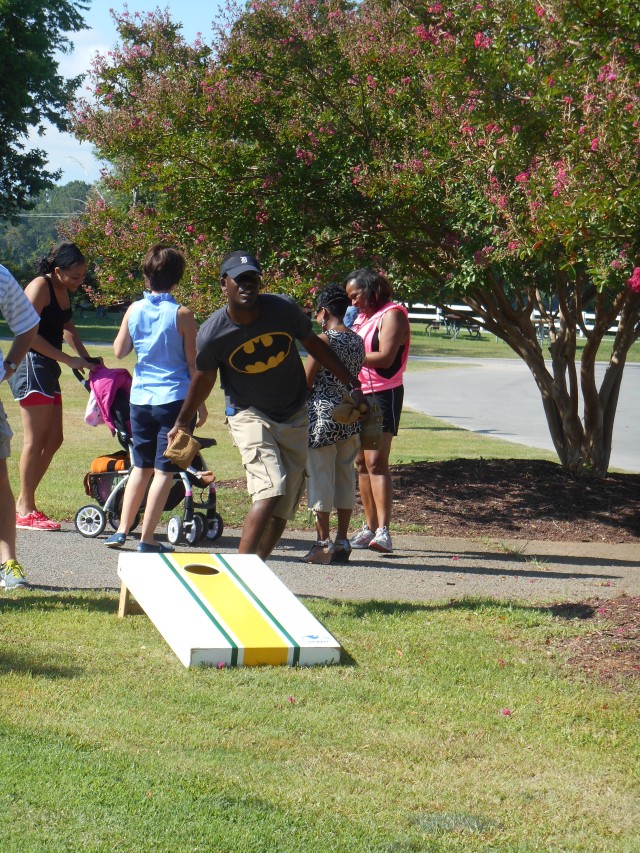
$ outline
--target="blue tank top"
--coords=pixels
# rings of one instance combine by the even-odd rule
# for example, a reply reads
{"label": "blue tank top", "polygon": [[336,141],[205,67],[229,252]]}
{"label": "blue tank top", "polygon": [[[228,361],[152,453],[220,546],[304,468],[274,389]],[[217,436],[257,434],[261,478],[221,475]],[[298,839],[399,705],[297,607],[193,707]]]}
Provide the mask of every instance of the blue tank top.
{"label": "blue tank top", "polygon": [[169,293],[152,293],[146,292],[143,299],[134,303],[128,319],[128,328],[137,357],[130,397],[131,403],[138,405],[163,405],[167,403],[185,399],[190,382],[189,370],[184,350],[184,341],[177,328],[177,316],[179,305]]}

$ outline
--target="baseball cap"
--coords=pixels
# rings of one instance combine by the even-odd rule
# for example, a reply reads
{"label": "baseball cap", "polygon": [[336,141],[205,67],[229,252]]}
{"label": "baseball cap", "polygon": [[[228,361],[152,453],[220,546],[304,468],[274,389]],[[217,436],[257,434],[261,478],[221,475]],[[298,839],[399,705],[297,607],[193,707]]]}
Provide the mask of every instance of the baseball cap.
{"label": "baseball cap", "polygon": [[247,253],[242,251],[238,251],[229,255],[223,260],[220,271],[220,277],[223,278],[227,275],[234,279],[241,274],[247,272],[255,272],[261,275],[262,271],[259,263],[254,257]]}

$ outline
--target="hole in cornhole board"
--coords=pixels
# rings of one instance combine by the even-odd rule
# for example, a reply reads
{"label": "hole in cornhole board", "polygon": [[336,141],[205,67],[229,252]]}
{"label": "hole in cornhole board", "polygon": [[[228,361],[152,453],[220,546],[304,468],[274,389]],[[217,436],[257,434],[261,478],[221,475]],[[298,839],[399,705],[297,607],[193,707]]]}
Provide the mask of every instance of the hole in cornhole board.
{"label": "hole in cornhole board", "polygon": [[210,576],[218,574],[219,570],[209,565],[205,565],[197,563],[189,564],[184,566],[184,571],[195,574],[200,575],[210,575]]}

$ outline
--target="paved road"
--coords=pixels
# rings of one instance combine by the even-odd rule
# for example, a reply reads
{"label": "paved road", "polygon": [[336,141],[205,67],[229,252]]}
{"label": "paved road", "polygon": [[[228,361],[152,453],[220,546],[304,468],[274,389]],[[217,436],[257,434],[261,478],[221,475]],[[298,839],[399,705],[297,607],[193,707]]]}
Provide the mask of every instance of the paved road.
{"label": "paved road", "polygon": [[[609,545],[600,543],[506,542],[479,541],[394,534],[394,554],[381,555],[366,551],[354,552],[350,563],[343,565],[316,566],[303,564],[300,559],[310,547],[311,532],[287,531],[269,561],[270,567],[296,595],[327,597],[334,599],[400,601],[440,601],[472,596],[502,600],[515,599],[539,602],[580,601],[593,597],[608,598],[623,594],[640,595],[640,554],[636,545]],[[67,522],[59,533],[18,530],[18,551],[32,585],[53,591],[72,589],[119,589],[117,570],[119,552],[105,547],[102,539],[85,539]],[[182,549],[193,553],[197,551],[237,552],[239,530],[227,530],[214,545]],[[125,547],[134,549],[137,541],[133,538]]]}
{"label": "paved road", "polygon": [[[451,368],[425,371],[410,371],[405,374],[405,406],[475,432],[554,452],[539,392],[532,376],[525,363],[518,359],[479,359],[427,358],[421,360],[451,363]],[[614,430],[611,467],[631,472],[640,472],[640,442],[638,438],[638,424],[640,420],[640,363],[626,364],[622,382]],[[598,382],[602,377],[605,367],[597,364]]]}

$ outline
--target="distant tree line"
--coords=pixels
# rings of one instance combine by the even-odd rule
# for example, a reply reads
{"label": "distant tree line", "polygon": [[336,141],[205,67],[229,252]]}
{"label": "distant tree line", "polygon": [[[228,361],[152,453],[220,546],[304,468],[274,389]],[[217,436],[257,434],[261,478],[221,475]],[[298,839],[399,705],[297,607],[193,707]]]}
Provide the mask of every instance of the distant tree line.
{"label": "distant tree line", "polygon": [[58,226],[84,210],[91,185],[81,181],[73,181],[63,186],[55,186],[44,191],[34,199],[35,204],[32,209],[17,215],[14,222],[0,221],[0,263],[8,268],[23,286],[33,278],[36,260],[47,253],[50,247],[59,237]]}

